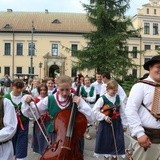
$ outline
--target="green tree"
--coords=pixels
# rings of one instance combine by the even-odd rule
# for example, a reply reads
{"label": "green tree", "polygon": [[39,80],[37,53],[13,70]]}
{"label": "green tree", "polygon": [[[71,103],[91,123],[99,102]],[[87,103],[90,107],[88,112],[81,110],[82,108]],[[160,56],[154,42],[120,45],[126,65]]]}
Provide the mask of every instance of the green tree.
{"label": "green tree", "polygon": [[128,56],[128,51],[125,49],[126,45],[126,40],[130,37],[137,35],[137,30],[134,30],[130,18],[125,16],[125,12],[129,7],[129,0],[91,0],[91,2],[89,5],[83,4],[84,7],[87,12],[87,16],[89,21],[93,26],[94,30],[84,35],[84,36],[88,43],[88,45],[81,50],[77,52],[78,63],[78,67],[81,69],[89,68],[87,69],[96,69],[96,71],[107,71],[114,74],[116,76],[120,76],[122,77],[126,75],[129,68],[133,67],[133,61]]}

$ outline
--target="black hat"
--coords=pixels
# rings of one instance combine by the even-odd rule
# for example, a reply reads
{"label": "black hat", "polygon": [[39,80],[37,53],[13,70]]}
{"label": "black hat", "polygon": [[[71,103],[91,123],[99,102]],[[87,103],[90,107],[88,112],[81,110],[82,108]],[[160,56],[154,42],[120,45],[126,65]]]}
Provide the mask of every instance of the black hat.
{"label": "black hat", "polygon": [[149,66],[153,65],[154,64],[159,62],[160,64],[160,55],[158,55],[153,57],[143,65],[144,69],[149,71]]}

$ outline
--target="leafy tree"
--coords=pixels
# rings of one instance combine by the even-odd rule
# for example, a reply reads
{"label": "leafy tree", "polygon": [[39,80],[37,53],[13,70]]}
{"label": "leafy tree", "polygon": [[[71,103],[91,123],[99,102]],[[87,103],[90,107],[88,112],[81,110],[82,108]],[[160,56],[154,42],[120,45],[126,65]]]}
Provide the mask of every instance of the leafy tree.
{"label": "leafy tree", "polygon": [[137,35],[137,30],[134,30],[130,18],[125,16],[125,12],[129,7],[129,0],[91,0],[91,2],[89,5],[83,4],[84,7],[87,12],[87,16],[89,21],[93,26],[94,30],[84,35],[85,39],[88,41],[88,45],[81,50],[78,51],[76,55],[78,59],[78,67],[81,69],[96,69],[96,71],[107,71],[111,73],[116,76],[122,76],[126,75],[129,68],[133,67],[133,61],[128,56],[128,51],[125,49],[126,45],[126,40],[130,37]]}

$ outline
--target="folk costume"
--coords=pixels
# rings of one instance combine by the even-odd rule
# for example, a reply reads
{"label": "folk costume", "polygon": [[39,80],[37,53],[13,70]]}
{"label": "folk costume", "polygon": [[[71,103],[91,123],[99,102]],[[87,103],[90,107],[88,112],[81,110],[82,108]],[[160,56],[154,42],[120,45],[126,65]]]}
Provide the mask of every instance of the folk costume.
{"label": "folk costume", "polygon": [[[106,94],[100,97],[95,104],[93,108],[93,111],[97,121],[98,119],[99,123],[96,135],[96,140],[95,151],[94,155],[97,157],[101,156],[105,156],[106,158],[110,157],[114,157],[114,159],[117,155],[118,154],[119,155],[124,158],[125,156],[125,152],[124,137],[123,128],[126,128],[127,126],[127,121],[124,112],[124,105],[120,100],[119,95],[112,96],[112,97],[106,93]],[[103,106],[106,105],[110,108],[110,112],[108,116],[111,117],[113,126],[113,128],[112,129],[111,124],[106,122],[105,119],[106,115],[103,113],[101,111],[102,106]],[[115,139],[116,142],[114,142],[114,137]],[[114,128],[114,132],[113,130]]]}
{"label": "folk costume", "polygon": [[[53,143],[55,139],[55,135],[53,123],[54,120],[56,115],[62,110],[67,108],[71,108],[72,106],[72,97],[73,95],[71,94],[65,99],[59,95],[59,92],[58,92],[54,94],[44,98],[44,99],[37,103],[37,106],[41,115],[44,115],[48,110],[50,117],[50,123],[47,128],[48,132],[52,134],[53,134],[52,139],[51,138],[52,142]],[[92,112],[90,106],[81,98],[78,106],[78,110],[86,116],[86,117],[89,122],[92,122],[93,118],[92,117]],[[29,104],[25,102],[26,97],[24,97],[22,107],[22,113],[26,116],[32,118],[33,118],[32,112],[31,114],[29,107],[30,108],[31,106],[34,111],[37,118],[39,118],[39,114],[37,112],[37,108],[36,110],[35,106],[33,102],[30,103],[30,107]]]}
{"label": "folk costume", "polygon": [[[48,144],[38,125],[36,121],[34,121],[33,130],[32,144],[33,152],[40,153],[38,154],[42,155],[45,149],[48,145]],[[50,117],[48,111],[46,111],[46,113],[39,118],[38,121],[42,128],[44,132],[44,133],[48,134],[46,133],[46,128],[43,127],[47,127],[50,121]],[[41,100],[43,99],[43,98],[39,96],[40,97],[36,97],[34,100],[36,104],[37,103]],[[48,136],[50,135],[46,135]],[[49,138],[51,137],[47,137]]]}
{"label": "folk costume", "polygon": [[17,119],[14,107],[12,103],[8,99],[4,98],[3,100],[4,110],[4,115],[2,119],[2,125],[0,125],[0,160],[14,160],[14,154],[12,140],[11,140],[15,133],[16,133],[17,125]]}
{"label": "folk costume", "polygon": [[12,140],[14,149],[14,153],[17,160],[18,159],[25,160],[27,156],[28,146],[28,139],[29,123],[29,119],[22,114],[21,111],[21,106],[22,104],[21,99],[24,95],[22,93],[18,96],[14,96],[12,91],[11,93],[7,94],[4,95],[5,98],[9,99],[14,106],[16,111],[18,123],[16,134],[14,136]]}
{"label": "folk costume", "polygon": [[96,91],[94,87],[95,86],[90,86],[88,87],[84,85],[84,86],[81,87],[80,95],[82,96],[85,101],[89,104],[92,109],[94,104],[95,103],[96,97]]}
{"label": "folk costume", "polygon": [[[149,111],[152,107],[154,96],[155,88],[156,87],[151,85],[144,83],[139,82],[134,85],[131,90],[130,93],[127,103],[126,110],[125,110],[129,125],[131,133],[132,139],[131,137],[132,143],[132,147],[135,151],[133,153],[133,159],[150,160],[157,160],[160,156],[160,120],[157,120]],[[157,141],[156,143],[151,141],[152,142],[151,147],[146,150],[148,151],[144,151],[144,148],[139,145],[136,139],[145,134],[148,130],[149,132],[149,138]],[[149,75],[149,77],[144,80],[154,82],[153,80]]]}

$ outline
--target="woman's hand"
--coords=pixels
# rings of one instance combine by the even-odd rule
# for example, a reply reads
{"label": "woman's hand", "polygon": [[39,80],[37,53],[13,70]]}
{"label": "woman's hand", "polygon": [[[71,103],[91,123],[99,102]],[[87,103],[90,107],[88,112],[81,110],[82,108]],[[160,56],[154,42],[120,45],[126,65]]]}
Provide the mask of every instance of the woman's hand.
{"label": "woman's hand", "polygon": [[105,120],[107,123],[111,123],[112,121],[110,117],[109,116],[105,116]]}
{"label": "woman's hand", "polygon": [[74,102],[78,105],[79,105],[80,99],[80,97],[76,96],[73,97],[73,102]]}
{"label": "woman's hand", "polygon": [[34,101],[33,97],[31,95],[27,95],[25,102],[29,104],[30,103],[32,102],[30,101]]}

